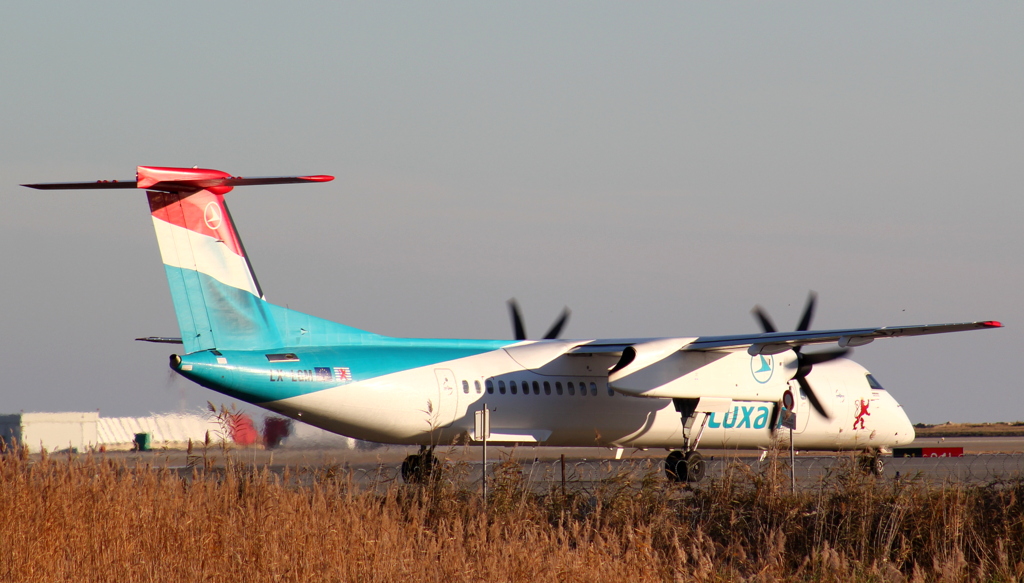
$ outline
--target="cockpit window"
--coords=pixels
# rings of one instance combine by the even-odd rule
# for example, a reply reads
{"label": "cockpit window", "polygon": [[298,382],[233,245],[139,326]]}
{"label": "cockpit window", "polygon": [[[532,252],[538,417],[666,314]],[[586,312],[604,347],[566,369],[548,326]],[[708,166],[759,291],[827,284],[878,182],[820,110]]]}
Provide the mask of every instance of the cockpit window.
{"label": "cockpit window", "polygon": [[871,388],[877,390],[885,390],[877,380],[871,374],[867,374],[866,377],[868,383]]}

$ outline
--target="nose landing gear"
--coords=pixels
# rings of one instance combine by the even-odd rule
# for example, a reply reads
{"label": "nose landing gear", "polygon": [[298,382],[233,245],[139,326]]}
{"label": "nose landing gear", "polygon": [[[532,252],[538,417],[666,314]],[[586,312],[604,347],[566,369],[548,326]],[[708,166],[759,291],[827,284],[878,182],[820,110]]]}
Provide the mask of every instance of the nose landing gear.
{"label": "nose landing gear", "polygon": [[858,458],[857,462],[859,466],[864,473],[879,477],[884,475],[885,464],[885,460],[880,450],[869,450],[862,453]]}

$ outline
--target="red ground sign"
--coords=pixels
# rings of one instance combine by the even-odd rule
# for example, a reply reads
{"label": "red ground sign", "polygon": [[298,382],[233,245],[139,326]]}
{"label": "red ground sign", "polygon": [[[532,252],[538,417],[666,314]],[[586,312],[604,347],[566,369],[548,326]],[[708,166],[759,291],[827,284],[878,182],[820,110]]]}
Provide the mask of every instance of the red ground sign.
{"label": "red ground sign", "polygon": [[964,453],[963,447],[930,447],[928,448],[894,448],[893,453],[894,457],[963,457]]}

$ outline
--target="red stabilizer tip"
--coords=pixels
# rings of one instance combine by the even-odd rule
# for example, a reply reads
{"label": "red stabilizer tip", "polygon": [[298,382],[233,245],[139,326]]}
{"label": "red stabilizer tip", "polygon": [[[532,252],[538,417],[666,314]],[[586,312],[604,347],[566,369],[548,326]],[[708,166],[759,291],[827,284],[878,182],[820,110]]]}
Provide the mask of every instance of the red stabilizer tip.
{"label": "red stabilizer tip", "polygon": [[1003,325],[998,321],[986,321],[981,323],[983,324],[981,325],[988,327],[1003,327]]}
{"label": "red stabilizer tip", "polygon": [[326,175],[315,175],[311,176],[304,176],[298,177],[304,180],[316,182],[326,182],[334,180],[334,176]]}

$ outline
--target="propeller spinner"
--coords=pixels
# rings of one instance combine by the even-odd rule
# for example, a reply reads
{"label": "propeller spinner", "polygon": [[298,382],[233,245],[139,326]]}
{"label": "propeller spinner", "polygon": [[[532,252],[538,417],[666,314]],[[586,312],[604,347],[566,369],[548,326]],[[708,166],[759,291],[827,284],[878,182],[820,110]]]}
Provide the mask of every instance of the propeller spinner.
{"label": "propeller spinner", "polygon": [[[831,419],[806,378],[815,364],[819,364],[844,357],[852,351],[848,349],[842,349],[803,354],[799,345],[793,348],[797,358],[797,371],[794,377],[813,408],[826,419]],[[808,331],[810,327],[816,304],[817,294],[811,290],[796,331]],[[762,307],[758,305],[753,308],[752,312],[761,325],[765,333],[777,332],[774,323]],[[773,411],[771,428],[775,429],[778,421],[779,409],[777,404]]]}

